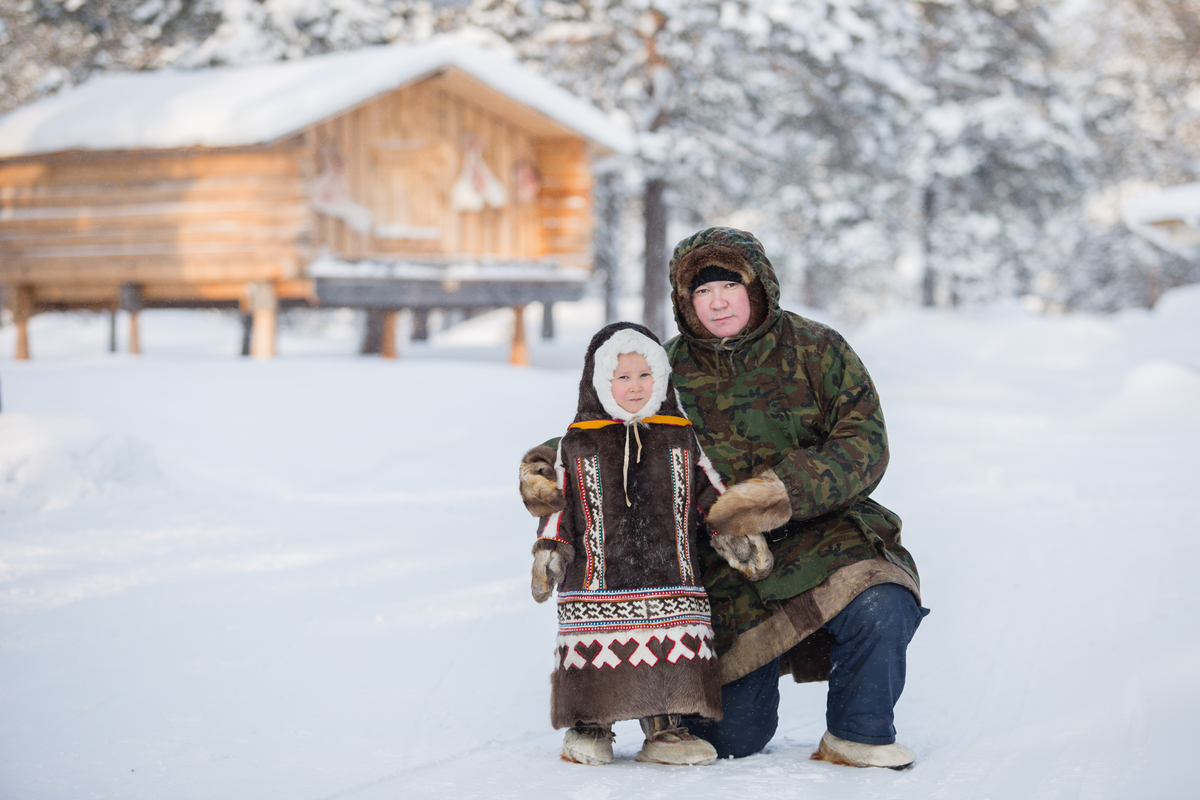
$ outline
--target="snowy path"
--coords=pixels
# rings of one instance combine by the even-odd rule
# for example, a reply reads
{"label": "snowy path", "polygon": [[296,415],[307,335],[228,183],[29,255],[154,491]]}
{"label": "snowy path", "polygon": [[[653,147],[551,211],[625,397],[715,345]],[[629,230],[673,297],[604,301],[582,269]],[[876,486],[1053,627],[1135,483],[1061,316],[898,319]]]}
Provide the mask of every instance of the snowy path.
{"label": "snowy path", "polygon": [[[1191,506],[1200,485],[1200,291],[1168,294],[1156,315],[1038,320],[1009,312],[889,316],[848,335],[879,383],[891,429],[893,459],[877,498],[901,513],[932,610],[910,650],[909,682],[896,723],[920,761],[907,773],[837,768],[807,759],[823,729],[824,685],[784,686],[780,730],[766,754],[692,771],[636,764],[637,723],[618,724],[618,763],[598,770],[564,764],[546,714],[554,610],[528,597],[530,520],[515,497],[515,462],[523,449],[564,427],[574,402],[578,337],[536,356],[565,370],[426,359],[432,349],[396,363],[319,353],[250,364],[186,342],[209,323],[171,316],[179,337],[139,360],[93,356],[99,327],[40,317],[46,357],[26,364],[0,361],[0,798],[373,798],[562,796],[578,800],[655,797],[1178,798],[1198,796],[1188,772],[1191,723],[1200,712],[1199,527]],[[11,328],[0,329],[0,353],[11,353]]]}

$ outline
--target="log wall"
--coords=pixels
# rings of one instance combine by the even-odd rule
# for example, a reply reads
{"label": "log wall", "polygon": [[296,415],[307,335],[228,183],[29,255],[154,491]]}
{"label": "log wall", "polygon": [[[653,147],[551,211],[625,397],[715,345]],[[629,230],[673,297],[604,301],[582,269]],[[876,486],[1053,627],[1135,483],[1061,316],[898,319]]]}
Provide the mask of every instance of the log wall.
{"label": "log wall", "polygon": [[0,283],[33,285],[38,302],[108,303],[125,281],[155,286],[158,294],[188,296],[195,285],[242,284],[247,281],[298,278],[303,264],[301,249],[310,214],[299,165],[300,140],[274,147],[236,150],[69,153],[0,162]]}
{"label": "log wall", "polygon": [[[313,128],[308,139],[309,167],[316,174],[328,168],[328,153],[332,151],[342,166],[352,202],[369,210],[375,223],[366,233],[334,215],[318,214],[313,245],[350,258],[435,255],[446,258],[486,256],[501,259],[535,259],[547,256],[589,267],[591,263],[591,182],[589,146],[582,139],[560,135],[543,136],[512,120],[509,113],[488,106],[486,96],[462,79],[434,78],[393,93]],[[464,155],[471,140],[481,145],[484,162],[508,192],[508,204],[471,213],[453,210],[450,192],[462,169]],[[530,162],[541,176],[542,191],[536,200],[523,204],[518,201],[515,176],[520,161]]]}
{"label": "log wall", "polygon": [[542,139],[539,143],[539,168],[542,178],[542,190],[539,198],[540,236],[540,254],[554,258],[563,264],[592,268],[592,237],[593,231],[592,198],[593,178],[587,144],[582,140],[575,138]]}

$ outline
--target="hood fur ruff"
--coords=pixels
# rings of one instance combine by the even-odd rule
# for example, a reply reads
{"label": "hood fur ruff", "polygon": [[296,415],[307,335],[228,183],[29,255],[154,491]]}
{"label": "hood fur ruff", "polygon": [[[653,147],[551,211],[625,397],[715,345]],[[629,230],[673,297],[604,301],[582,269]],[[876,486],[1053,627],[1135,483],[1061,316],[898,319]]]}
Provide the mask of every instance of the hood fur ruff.
{"label": "hood fur ruff", "polygon": [[[624,328],[616,332],[596,349],[592,381],[601,405],[614,418],[624,422],[637,421],[652,416],[658,412],[667,394],[670,367],[666,352],[660,344],[632,328]],[[618,365],[619,356],[626,353],[637,353],[643,356],[649,366],[653,380],[651,395],[645,405],[638,412],[630,412],[622,408],[616,401],[612,391],[612,378]]]}
{"label": "hood fur ruff", "polygon": [[718,266],[740,275],[750,300],[751,318],[746,328],[730,339],[755,333],[780,315],[778,280],[761,244],[751,233],[731,228],[709,228],[682,240],[675,248],[669,269],[675,318],[681,334],[692,340],[718,340],[705,327],[696,314],[692,303],[691,280],[706,266]]}
{"label": "hood fur ruff", "polygon": [[[593,336],[586,354],[579,387],[579,400],[574,422],[603,419],[615,419],[626,423],[639,422],[655,414],[686,417],[679,404],[672,383],[672,370],[665,350],[652,332],[643,326],[632,322],[617,322],[604,327]],[[612,393],[612,376],[616,368],[619,354],[633,351],[642,355],[650,368],[654,383],[650,397],[644,407],[635,413],[627,412],[617,404]]]}

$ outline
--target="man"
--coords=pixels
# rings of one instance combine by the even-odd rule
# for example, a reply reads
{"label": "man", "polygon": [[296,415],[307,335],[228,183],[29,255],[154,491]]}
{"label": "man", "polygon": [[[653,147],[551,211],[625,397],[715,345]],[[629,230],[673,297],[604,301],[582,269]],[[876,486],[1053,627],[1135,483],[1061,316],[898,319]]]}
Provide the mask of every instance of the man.
{"label": "man", "polygon": [[[892,711],[904,685],[906,648],[927,610],[919,607],[919,580],[914,561],[900,543],[900,518],[868,497],[882,478],[888,459],[886,432],[878,398],[866,369],[842,337],[832,329],[780,309],[778,281],[760,243],[750,233],[713,227],[678,243],[670,265],[673,304],[680,335],[666,343],[677,390],[704,449],[729,489],[711,507],[708,518],[714,548],[703,548],[703,581],[710,598],[722,674],[724,719],[719,722],[687,720],[691,730],[714,745],[721,757],[759,753],[776,731],[779,675],[790,673],[797,682],[828,680],[827,729],[814,756],[845,765],[903,768],[914,762],[912,751],[896,743]],[[521,464],[521,494],[531,512],[541,517],[552,502],[554,450],[544,445],[527,453]]]}

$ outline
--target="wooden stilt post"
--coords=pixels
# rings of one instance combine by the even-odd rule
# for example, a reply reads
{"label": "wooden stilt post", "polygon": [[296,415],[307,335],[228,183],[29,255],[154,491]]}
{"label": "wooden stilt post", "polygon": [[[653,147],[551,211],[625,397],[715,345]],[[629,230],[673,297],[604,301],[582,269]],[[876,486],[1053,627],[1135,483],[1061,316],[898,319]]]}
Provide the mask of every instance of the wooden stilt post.
{"label": "wooden stilt post", "polygon": [[414,308],[412,311],[412,331],[411,338],[416,341],[424,341],[428,339],[428,322],[430,309],[426,308]]}
{"label": "wooden stilt post", "polygon": [[140,344],[139,319],[139,311],[135,310],[129,312],[129,330],[128,353],[138,355],[141,353]]}
{"label": "wooden stilt post", "polygon": [[33,316],[34,308],[34,297],[32,287],[27,285],[16,286],[12,292],[11,307],[14,322],[16,326],[16,336],[15,359],[20,360],[29,360],[30,354],[28,331],[28,321]]}
{"label": "wooden stilt post", "polygon": [[360,355],[382,355],[382,341],[385,323],[388,311],[384,309],[372,308],[366,310],[364,318],[363,337],[360,346]]}
{"label": "wooden stilt post", "polygon": [[524,315],[524,305],[513,306],[514,314],[514,327],[512,345],[509,362],[514,365],[527,365],[531,364],[525,336]]}
{"label": "wooden stilt post", "polygon": [[270,358],[276,356],[276,328],[278,303],[274,285],[269,282],[254,282],[249,285],[249,296],[253,319],[251,337],[250,356],[257,358]]}
{"label": "wooden stilt post", "polygon": [[253,326],[253,315],[248,313],[248,308],[240,313],[240,319],[242,327],[242,337],[240,355],[247,358],[250,354]]}
{"label": "wooden stilt post", "polygon": [[555,333],[553,311],[553,302],[546,301],[543,305],[542,328],[541,336],[543,340],[553,340]]}
{"label": "wooden stilt post", "polygon": [[394,310],[386,311],[382,321],[380,348],[380,354],[381,358],[394,359],[398,357],[398,351],[396,338],[399,312]]}
{"label": "wooden stilt post", "polygon": [[126,283],[121,286],[119,294],[119,306],[129,313],[129,330],[128,353],[133,354],[140,354],[139,313],[143,306],[142,294],[140,285],[132,283]]}

